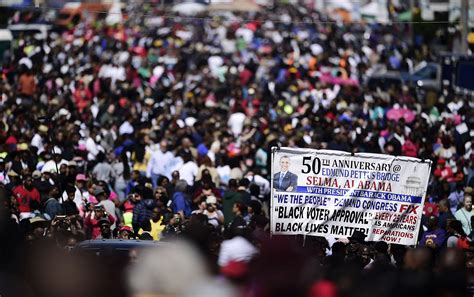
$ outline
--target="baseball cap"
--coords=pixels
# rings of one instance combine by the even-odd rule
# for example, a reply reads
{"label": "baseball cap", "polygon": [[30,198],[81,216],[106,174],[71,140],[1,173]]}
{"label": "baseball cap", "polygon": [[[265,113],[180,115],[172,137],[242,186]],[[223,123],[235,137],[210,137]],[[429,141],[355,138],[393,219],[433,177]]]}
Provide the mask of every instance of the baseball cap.
{"label": "baseball cap", "polygon": [[148,105],[152,105],[154,104],[154,100],[151,98],[146,98],[144,101],[145,104]]}
{"label": "baseball cap", "polygon": [[28,144],[24,143],[21,143],[17,145],[17,149],[20,151],[24,151],[28,150]]}
{"label": "baseball cap", "polygon": [[206,203],[209,204],[216,204],[217,202],[217,198],[214,196],[208,196],[206,199]]}
{"label": "baseball cap", "polygon": [[133,233],[133,231],[131,227],[128,226],[124,226],[120,228],[119,231],[120,232],[126,231],[130,233]]}
{"label": "baseball cap", "polygon": [[76,181],[87,181],[87,177],[83,174],[78,174],[76,177]]}
{"label": "baseball cap", "polygon": [[248,263],[247,263],[243,261],[230,261],[230,262],[225,265],[225,266],[221,267],[221,273],[225,276],[232,279],[238,279],[243,277],[247,275],[249,268]]}
{"label": "baseball cap", "polygon": [[18,177],[19,176],[15,171],[11,170],[10,170],[7,175],[11,177]]}
{"label": "baseball cap", "polygon": [[77,166],[77,161],[76,163],[73,159],[72,161],[69,161],[68,164],[69,167],[72,167],[75,166],[73,167]]}
{"label": "baseball cap", "polygon": [[40,125],[38,128],[38,129],[40,132],[44,132],[44,133],[48,132],[48,127],[45,125]]}
{"label": "baseball cap", "polygon": [[41,172],[39,170],[35,170],[32,174],[32,177],[35,178],[40,178],[41,176]]}

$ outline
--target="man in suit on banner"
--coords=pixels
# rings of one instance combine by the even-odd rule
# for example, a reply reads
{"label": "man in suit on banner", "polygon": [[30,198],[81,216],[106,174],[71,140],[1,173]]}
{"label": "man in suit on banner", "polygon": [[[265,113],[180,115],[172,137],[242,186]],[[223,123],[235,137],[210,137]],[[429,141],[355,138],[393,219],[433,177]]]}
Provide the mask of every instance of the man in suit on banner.
{"label": "man in suit on banner", "polygon": [[289,172],[290,158],[287,156],[282,156],[280,159],[280,172],[274,174],[273,179],[273,185],[274,189],[281,191],[292,192],[296,191],[297,185],[297,175],[293,173]]}

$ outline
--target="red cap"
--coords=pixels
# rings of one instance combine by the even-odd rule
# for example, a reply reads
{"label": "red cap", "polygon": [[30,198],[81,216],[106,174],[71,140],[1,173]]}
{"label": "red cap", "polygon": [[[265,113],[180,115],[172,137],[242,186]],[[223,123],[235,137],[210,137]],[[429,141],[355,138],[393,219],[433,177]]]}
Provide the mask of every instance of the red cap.
{"label": "red cap", "polygon": [[124,226],[120,228],[119,231],[120,232],[125,231],[129,231],[127,232],[133,233],[133,231],[131,227],[127,226]]}
{"label": "red cap", "polygon": [[323,280],[315,283],[311,287],[309,296],[312,297],[334,297],[338,296],[336,287],[332,282]]}
{"label": "red cap", "polygon": [[230,261],[225,266],[221,267],[221,273],[225,276],[232,279],[237,279],[245,277],[248,271],[248,265],[246,262],[240,261]]}

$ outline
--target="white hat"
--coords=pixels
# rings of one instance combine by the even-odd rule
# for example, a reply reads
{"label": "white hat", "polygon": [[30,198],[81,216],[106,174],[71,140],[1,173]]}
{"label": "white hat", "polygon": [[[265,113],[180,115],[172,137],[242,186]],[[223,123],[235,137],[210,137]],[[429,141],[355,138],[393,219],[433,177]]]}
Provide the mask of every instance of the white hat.
{"label": "white hat", "polygon": [[216,204],[217,202],[217,198],[214,196],[208,196],[206,199],[206,203],[209,204]]}
{"label": "white hat", "polygon": [[67,109],[63,108],[61,108],[58,113],[60,117],[61,116],[64,116],[68,118],[69,118],[70,114],[70,113]]}
{"label": "white hat", "polygon": [[61,149],[59,147],[55,146],[52,151],[53,155],[61,155],[62,153]]}
{"label": "white hat", "polygon": [[146,98],[144,101],[145,104],[148,105],[153,105],[155,103],[153,99],[151,98]]}

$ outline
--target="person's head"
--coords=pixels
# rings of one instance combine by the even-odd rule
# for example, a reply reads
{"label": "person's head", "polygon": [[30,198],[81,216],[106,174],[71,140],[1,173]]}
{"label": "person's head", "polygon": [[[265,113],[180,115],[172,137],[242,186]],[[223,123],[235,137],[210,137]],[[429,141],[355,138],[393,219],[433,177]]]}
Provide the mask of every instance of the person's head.
{"label": "person's head", "polygon": [[332,255],[344,258],[346,254],[346,245],[342,242],[336,242],[331,246]]}
{"label": "person's head", "polygon": [[206,201],[202,201],[199,205],[198,207],[200,211],[203,211],[207,209],[207,205]]}
{"label": "person's head", "polygon": [[202,193],[207,196],[209,196],[213,195],[213,186],[212,182],[205,182],[204,184],[203,182],[202,189]]}
{"label": "person's head", "polygon": [[362,262],[365,264],[370,262],[370,250],[368,246],[364,245],[363,245],[359,247],[358,254]]}
{"label": "person's head", "polygon": [[465,237],[466,235],[462,226],[462,225],[461,221],[457,220],[449,220],[447,226],[447,230],[452,233],[462,235],[460,236]]}
{"label": "person's head", "polygon": [[175,183],[180,179],[180,175],[179,171],[173,171],[172,174],[172,179]]}
{"label": "person's head", "polygon": [[228,188],[232,190],[236,190],[238,187],[238,183],[236,179],[230,179],[228,183]]}
{"label": "person's head", "polygon": [[428,218],[428,222],[427,225],[429,226],[427,226],[429,230],[435,230],[438,226],[438,218],[435,216],[431,216]]}
{"label": "person's head", "polygon": [[123,239],[127,240],[132,238],[132,236],[133,232],[131,228],[127,226],[121,227],[118,233],[118,237],[119,239]]}
{"label": "person's head", "polygon": [[50,185],[49,191],[48,193],[50,198],[54,198],[56,199],[60,198],[60,193],[58,185],[52,185],[51,187]]}
{"label": "person's head", "polygon": [[68,171],[68,169],[67,165],[63,163],[63,164],[60,165],[59,170],[59,174],[62,175],[66,175]]}
{"label": "person's head", "polygon": [[160,176],[157,181],[157,185],[165,188],[168,186],[170,181],[169,181],[168,177],[164,176]]}
{"label": "person's head", "polygon": [[62,152],[60,148],[58,147],[54,147],[52,150],[52,154],[54,159],[58,162],[62,159]]}
{"label": "person's head", "polygon": [[133,170],[131,175],[131,179],[134,181],[138,181],[140,177],[140,172],[137,170]]}
{"label": "person's head", "polygon": [[110,221],[106,219],[99,221],[100,229],[101,233],[103,238],[111,238],[112,233]]}
{"label": "person's head", "polygon": [[160,220],[162,216],[161,213],[160,209],[158,207],[154,207],[156,208],[153,208],[152,213],[152,217],[151,217],[154,222],[156,222]]}
{"label": "person's head", "polygon": [[202,165],[206,166],[207,167],[212,167],[213,165],[213,163],[211,159],[207,156],[207,155],[203,157],[201,161]]}
{"label": "person's head", "polygon": [[46,226],[44,220],[30,224],[32,225],[32,231],[34,236],[38,239],[40,239],[44,237],[45,228]]}
{"label": "person's head", "polygon": [[29,175],[25,175],[23,180],[23,184],[26,189],[31,190],[33,187],[33,181],[32,176],[28,174]]}
{"label": "person's head", "polygon": [[283,172],[287,172],[289,169],[290,162],[290,158],[287,156],[282,156],[280,159],[280,163],[281,171]]}
{"label": "person's head", "polygon": [[76,191],[75,187],[69,184],[66,187],[66,192],[68,197],[68,201],[69,200],[73,201],[75,197],[75,193]]}
{"label": "person's head", "polygon": [[375,243],[374,248],[376,253],[383,255],[388,255],[388,251],[389,247],[387,243],[383,241],[379,241]]}
{"label": "person's head", "polygon": [[105,162],[106,158],[106,156],[103,152],[99,152],[96,157],[96,161],[99,163]]}
{"label": "person's head", "polygon": [[94,191],[94,195],[99,202],[107,199],[106,194],[106,193],[104,189],[102,187],[98,186],[97,186]]}
{"label": "person's head", "polygon": [[86,177],[84,174],[78,174],[76,177],[76,186],[80,189],[85,189],[86,187],[87,178]]}
{"label": "person's head", "polygon": [[154,194],[155,201],[156,200],[162,200],[167,194],[167,192],[165,188],[161,186],[158,186],[155,191]]}
{"label": "person's head", "polygon": [[437,164],[438,168],[444,168],[445,166],[446,160],[441,158],[441,159],[438,160]]}
{"label": "person's head", "polygon": [[25,244],[30,247],[34,245],[37,239],[35,235],[34,236],[33,232],[28,232],[30,233],[27,233],[24,237]]}
{"label": "person's head", "polygon": [[235,202],[233,206],[232,212],[236,215],[242,215],[244,213],[245,209],[245,207],[243,203],[239,202]]}
{"label": "person's head", "polygon": [[105,194],[105,195],[107,198],[110,197],[110,193],[111,193],[109,188],[109,184],[108,186],[107,182],[103,181],[98,181],[97,184],[99,186],[104,190]]}
{"label": "person's head", "polygon": [[134,192],[130,193],[128,197],[132,203],[137,203],[142,200],[141,194],[137,191],[132,191]]}
{"label": "person's head", "polygon": [[190,149],[188,148],[192,147],[192,143],[190,139],[188,137],[184,137],[181,141],[182,147],[186,149]]}
{"label": "person's head", "polygon": [[443,213],[446,212],[448,212],[450,209],[450,204],[448,199],[442,199],[441,201],[440,199],[438,206],[439,204],[439,211]]}
{"label": "person's head", "polygon": [[209,196],[206,198],[207,210],[210,212],[214,212],[216,210],[217,206],[217,198],[214,196]]}
{"label": "person's head", "polygon": [[187,187],[188,186],[186,181],[184,180],[178,180],[176,183],[175,187],[175,191],[178,192],[185,192]]}
{"label": "person's head", "polygon": [[162,152],[166,152],[168,147],[168,141],[165,139],[164,139],[160,141],[160,149]]}
{"label": "person's head", "polygon": [[94,207],[94,211],[95,215],[97,218],[101,218],[105,216],[105,210],[103,206],[101,205],[95,205]]}
{"label": "person's head", "polygon": [[65,244],[64,249],[68,251],[72,251],[76,246],[78,242],[78,240],[73,236],[71,236],[67,238],[66,245]]}
{"label": "person's head", "polygon": [[70,175],[74,174],[77,170],[77,163],[75,161],[72,161],[68,162],[67,168],[68,170],[68,174]]}
{"label": "person's head", "polygon": [[256,215],[260,215],[262,210],[262,206],[261,205],[258,201],[252,200],[249,204],[247,208],[249,214]]}
{"label": "person's head", "polygon": [[37,181],[40,180],[41,176],[41,175],[40,171],[36,170],[32,173],[32,175],[33,181]]}
{"label": "person's head", "polygon": [[469,194],[465,194],[464,197],[464,206],[465,210],[470,211],[472,210],[472,196]]}
{"label": "person's head", "polygon": [[257,184],[253,183],[251,184],[250,185],[249,190],[251,195],[255,197],[259,197],[260,195],[260,188]]}

